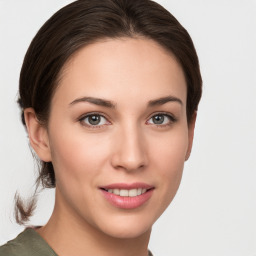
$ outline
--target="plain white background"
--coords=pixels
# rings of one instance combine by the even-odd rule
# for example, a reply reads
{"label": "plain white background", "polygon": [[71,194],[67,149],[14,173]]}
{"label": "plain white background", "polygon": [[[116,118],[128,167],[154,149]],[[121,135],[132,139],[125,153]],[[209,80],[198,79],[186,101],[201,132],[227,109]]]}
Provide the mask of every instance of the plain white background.
{"label": "plain white background", "polygon": [[[159,0],[181,23],[189,32],[194,42],[199,56],[204,84],[203,96],[199,109],[193,150],[190,160],[186,163],[182,183],[175,200],[154,226],[149,247],[156,256],[186,256],[256,256],[256,74],[256,0],[192,0]],[[18,108],[16,104],[17,96],[19,73],[24,55],[31,40],[42,24],[58,9],[71,1],[55,0],[0,0],[0,150],[0,245],[15,237],[24,228],[16,225],[13,216],[13,198],[17,189],[24,196],[28,196],[33,190],[35,167],[28,146],[27,136],[20,121]],[[54,203],[54,190],[46,190],[41,195],[36,213],[30,223],[34,225],[43,225],[49,217]]]}

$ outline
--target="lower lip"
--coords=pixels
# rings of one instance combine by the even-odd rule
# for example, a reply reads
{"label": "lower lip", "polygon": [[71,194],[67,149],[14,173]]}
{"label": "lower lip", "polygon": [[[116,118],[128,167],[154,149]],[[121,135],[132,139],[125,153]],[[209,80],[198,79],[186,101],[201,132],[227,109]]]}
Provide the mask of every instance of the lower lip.
{"label": "lower lip", "polygon": [[134,209],[139,207],[146,203],[150,198],[152,196],[153,190],[153,189],[150,190],[140,195],[133,197],[124,197],[116,195],[112,193],[110,193],[104,190],[101,190],[104,196],[107,200],[109,202],[116,207],[124,209]]}

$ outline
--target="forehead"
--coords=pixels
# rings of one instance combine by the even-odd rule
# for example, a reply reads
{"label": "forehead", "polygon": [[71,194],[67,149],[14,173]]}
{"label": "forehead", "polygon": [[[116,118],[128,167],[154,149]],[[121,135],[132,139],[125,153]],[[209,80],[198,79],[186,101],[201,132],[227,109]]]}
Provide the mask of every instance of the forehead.
{"label": "forehead", "polygon": [[107,98],[114,100],[122,98],[132,98],[141,95],[145,100],[168,95],[172,95],[181,98],[185,104],[186,94],[186,83],[182,68],[176,60],[174,56],[153,40],[142,38],[121,38],[117,39],[108,39],[88,45],[79,50],[65,65],[62,71],[61,78],[53,100],[60,97],[66,100],[71,100],[76,97],[89,96]]}

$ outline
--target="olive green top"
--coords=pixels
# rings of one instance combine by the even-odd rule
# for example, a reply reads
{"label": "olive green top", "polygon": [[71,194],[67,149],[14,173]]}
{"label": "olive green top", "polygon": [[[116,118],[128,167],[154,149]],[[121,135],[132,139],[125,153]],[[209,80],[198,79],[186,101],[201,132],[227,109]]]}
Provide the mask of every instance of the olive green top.
{"label": "olive green top", "polygon": [[[53,250],[41,236],[32,228],[27,228],[14,239],[12,240],[0,247],[0,256],[57,256],[57,255]],[[148,256],[153,256],[150,251],[149,252]]]}
{"label": "olive green top", "polygon": [[10,241],[4,245],[0,247],[0,256],[53,256],[57,256],[57,255],[41,236],[32,228],[27,228],[14,239]]}

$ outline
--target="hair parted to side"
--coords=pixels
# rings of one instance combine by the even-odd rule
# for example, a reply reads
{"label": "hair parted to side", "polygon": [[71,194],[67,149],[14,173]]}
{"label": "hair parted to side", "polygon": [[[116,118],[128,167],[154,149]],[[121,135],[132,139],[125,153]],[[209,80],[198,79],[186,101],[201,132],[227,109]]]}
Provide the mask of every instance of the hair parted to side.
{"label": "hair parted to side", "polygon": [[[25,56],[20,75],[19,90],[19,97],[18,102],[21,109],[21,115],[23,124],[25,125],[24,114],[24,109],[32,107],[35,111],[38,120],[43,125],[47,126],[52,97],[57,87],[61,71],[64,65],[78,50],[87,45],[102,39],[128,37],[132,38],[141,37],[152,39],[158,43],[174,56],[180,64],[184,72],[187,84],[187,119],[189,124],[194,113],[197,109],[201,97],[202,89],[202,81],[200,71],[198,58],[192,41],[188,33],[172,15],[160,5],[152,1],[148,0],[78,0],[64,7],[54,14],[40,29],[32,41]],[[54,169],[52,163],[40,161],[39,174],[36,189],[40,184],[44,188],[51,188],[55,187],[55,180]],[[32,214],[36,202],[35,197],[25,206],[20,197],[16,194],[16,221],[21,224],[24,224]]]}

